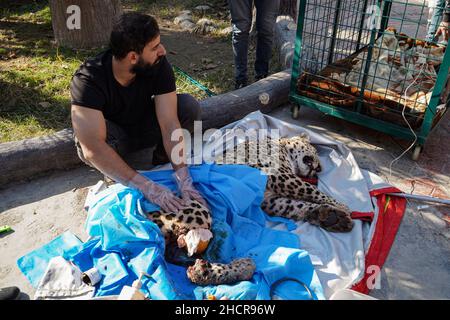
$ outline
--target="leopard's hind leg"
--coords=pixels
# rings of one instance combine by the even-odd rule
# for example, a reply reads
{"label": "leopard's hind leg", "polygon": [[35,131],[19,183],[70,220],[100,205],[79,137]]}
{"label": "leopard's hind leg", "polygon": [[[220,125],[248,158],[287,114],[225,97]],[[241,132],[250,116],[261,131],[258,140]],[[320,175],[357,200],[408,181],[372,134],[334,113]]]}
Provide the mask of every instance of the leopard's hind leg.
{"label": "leopard's hind leg", "polygon": [[256,267],[254,261],[250,258],[242,258],[234,260],[230,264],[212,263],[202,259],[197,259],[194,265],[188,267],[187,272],[188,278],[194,283],[201,286],[212,285],[231,284],[240,281],[247,281],[251,279],[255,271]]}
{"label": "leopard's hind leg", "polygon": [[318,204],[328,204],[344,211],[350,212],[349,208],[322,192],[314,185],[303,180],[294,174],[288,173],[281,173],[276,175],[270,175],[268,181],[267,188],[273,193],[286,198],[311,202]]}
{"label": "leopard's hind leg", "polygon": [[320,204],[299,200],[294,200],[274,195],[266,196],[262,204],[262,209],[271,216],[277,216],[295,220],[296,221],[306,221],[314,225],[319,226],[328,231],[335,232],[348,232],[352,230],[353,226],[353,221],[348,213],[328,204]]}

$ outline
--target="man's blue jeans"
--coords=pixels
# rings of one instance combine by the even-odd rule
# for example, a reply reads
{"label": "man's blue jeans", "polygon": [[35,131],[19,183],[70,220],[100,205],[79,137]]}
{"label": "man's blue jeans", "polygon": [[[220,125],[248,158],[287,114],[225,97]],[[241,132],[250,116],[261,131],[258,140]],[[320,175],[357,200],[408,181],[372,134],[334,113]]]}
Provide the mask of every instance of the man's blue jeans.
{"label": "man's blue jeans", "polygon": [[272,53],[272,47],[275,23],[279,10],[279,6],[280,0],[232,0],[228,0],[231,14],[232,24],[232,41],[235,66],[235,78],[237,82],[247,82],[247,67],[248,45],[249,33],[252,21],[252,3],[254,1],[257,13],[256,18],[257,41],[256,50],[255,73],[256,77],[264,77],[268,75],[269,63]]}
{"label": "man's blue jeans", "polygon": [[427,33],[426,40],[435,42],[436,41],[435,36],[437,30],[443,15],[444,8],[445,4],[445,0],[435,0],[436,3],[428,25],[427,28]]}

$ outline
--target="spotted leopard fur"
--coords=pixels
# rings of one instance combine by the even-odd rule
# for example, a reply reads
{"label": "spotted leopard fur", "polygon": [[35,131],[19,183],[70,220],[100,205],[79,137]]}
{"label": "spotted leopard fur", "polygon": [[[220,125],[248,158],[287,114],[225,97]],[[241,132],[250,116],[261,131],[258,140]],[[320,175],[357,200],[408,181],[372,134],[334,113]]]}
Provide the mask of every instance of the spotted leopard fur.
{"label": "spotted leopard fur", "polygon": [[[307,136],[303,135],[286,139],[272,140],[260,142],[247,142],[237,146],[231,151],[227,151],[224,156],[216,157],[216,163],[231,163],[246,164],[260,169],[269,175],[262,207],[269,215],[285,217],[298,221],[303,220],[332,232],[347,232],[351,230],[353,225],[348,208],[320,191],[316,186],[301,179],[301,177],[313,177],[322,170],[317,151],[310,143]],[[181,235],[185,235],[191,230],[199,228],[211,229],[211,216],[208,209],[196,201],[192,201],[183,209],[175,213],[168,213],[161,210],[156,212],[148,213],[147,217],[159,226],[166,240],[167,244],[175,240]],[[256,267],[251,259],[238,259],[229,264],[210,263],[202,259],[197,259],[194,265],[190,266],[187,271],[187,275],[192,282],[201,285],[215,285],[251,279]],[[266,155],[255,160],[249,155],[261,155]]]}
{"label": "spotted leopard fur", "polygon": [[201,229],[210,229],[212,221],[209,209],[207,208],[197,201],[190,201],[183,209],[177,212],[167,213],[162,210],[151,212],[146,214],[148,218],[156,224],[157,224],[165,238],[166,244],[172,243],[178,239],[180,235],[186,235],[190,230]]}
{"label": "spotted leopard fur", "polygon": [[224,154],[216,157],[216,163],[221,164],[225,163],[244,164],[260,169],[266,173],[268,178],[262,209],[270,215],[283,217],[299,221],[306,221],[332,232],[348,232],[352,230],[353,224],[350,214],[350,210],[344,205],[322,192],[314,185],[301,179],[315,177],[322,169],[317,151],[311,144],[307,135],[303,135],[273,140],[269,139],[258,141],[247,141],[237,145],[232,149],[227,150]]}
{"label": "spotted leopard fur", "polygon": [[251,258],[243,258],[241,259],[237,259],[228,264],[216,263],[209,263],[208,261],[198,258],[193,266],[188,267],[187,274],[188,278],[194,283],[198,285],[210,285],[229,284],[241,281],[250,280],[252,277],[256,268],[255,264]]}

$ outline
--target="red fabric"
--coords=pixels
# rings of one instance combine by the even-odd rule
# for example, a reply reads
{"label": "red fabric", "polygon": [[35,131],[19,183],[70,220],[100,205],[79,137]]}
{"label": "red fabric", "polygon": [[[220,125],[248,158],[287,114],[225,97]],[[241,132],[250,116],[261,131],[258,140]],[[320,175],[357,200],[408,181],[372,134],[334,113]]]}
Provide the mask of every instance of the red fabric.
{"label": "red fabric", "polygon": [[318,179],[316,178],[311,178],[301,177],[302,180],[311,184],[316,185],[318,184]]}
{"label": "red fabric", "polygon": [[371,197],[376,197],[380,195],[382,195],[388,193],[402,193],[402,191],[394,187],[385,187],[387,188],[383,188],[370,191],[369,193]]}
{"label": "red fabric", "polygon": [[[371,196],[376,197],[379,210],[379,213],[375,230],[370,247],[365,258],[365,266],[366,270],[364,278],[358,283],[352,286],[353,290],[366,294],[369,293],[368,283],[369,277],[374,278],[374,271],[372,268],[368,270],[369,266],[377,266],[380,271],[386,260],[393,243],[404,214],[406,207],[406,199],[401,197],[389,196],[390,200],[388,204],[386,193],[402,193],[399,189],[391,187],[375,190],[370,192]],[[370,282],[372,285],[373,281]]]}
{"label": "red fabric", "polygon": [[372,222],[374,218],[374,212],[361,212],[353,211],[351,214],[351,218],[354,219],[358,219],[363,221]]}

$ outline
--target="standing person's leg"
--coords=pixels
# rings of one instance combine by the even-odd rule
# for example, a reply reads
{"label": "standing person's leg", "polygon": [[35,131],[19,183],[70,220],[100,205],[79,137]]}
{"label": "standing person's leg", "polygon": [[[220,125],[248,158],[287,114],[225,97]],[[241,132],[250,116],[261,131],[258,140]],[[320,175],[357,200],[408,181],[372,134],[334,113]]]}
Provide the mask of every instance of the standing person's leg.
{"label": "standing person's leg", "polygon": [[248,78],[247,75],[248,42],[252,19],[252,6],[253,0],[228,0],[231,15],[232,29],[232,42],[235,67],[235,90],[247,85]]}
{"label": "standing person's leg", "polygon": [[268,75],[269,71],[269,62],[272,55],[272,48],[276,18],[279,11],[280,0],[255,0],[256,12],[257,10],[256,18],[257,40],[255,70],[255,76],[256,80],[262,79]]}
{"label": "standing person's leg", "polygon": [[433,0],[435,1],[430,1],[429,5],[430,7],[429,14],[430,14],[428,27],[427,29],[427,33],[426,40],[431,42],[432,41],[436,41],[435,36],[437,30],[443,15],[443,9],[445,5],[445,0]]}

